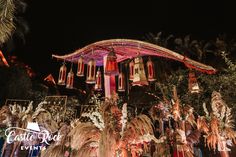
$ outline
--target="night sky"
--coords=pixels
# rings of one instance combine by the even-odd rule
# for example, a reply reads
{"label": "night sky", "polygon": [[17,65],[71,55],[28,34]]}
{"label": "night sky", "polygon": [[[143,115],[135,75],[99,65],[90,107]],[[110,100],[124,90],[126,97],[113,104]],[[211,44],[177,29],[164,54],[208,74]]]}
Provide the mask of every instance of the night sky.
{"label": "night sky", "polygon": [[34,0],[27,1],[28,5],[27,11],[24,16],[28,23],[30,31],[26,36],[26,42],[24,45],[19,42],[12,53],[17,55],[23,61],[31,66],[42,77],[52,72],[57,71],[60,65],[56,60],[51,58],[51,53],[62,54],[70,53],[88,44],[101,40],[115,38],[119,38],[144,39],[145,35],[150,32],[155,33],[162,31],[179,36],[190,34],[195,38],[204,39],[213,38],[218,34],[224,32],[231,35],[235,35],[235,24],[236,16],[233,6],[222,1],[220,2],[213,1],[209,3],[203,2],[191,1],[181,2],[172,0],[154,1],[143,0],[129,1],[111,1],[108,3],[103,3],[91,1],[69,0],[70,1],[54,0]]}

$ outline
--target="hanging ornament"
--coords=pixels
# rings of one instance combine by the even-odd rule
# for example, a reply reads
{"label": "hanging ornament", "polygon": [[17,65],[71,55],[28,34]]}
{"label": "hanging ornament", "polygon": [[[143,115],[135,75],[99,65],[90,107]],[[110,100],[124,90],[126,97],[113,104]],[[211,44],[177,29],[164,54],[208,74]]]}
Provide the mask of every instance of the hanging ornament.
{"label": "hanging ornament", "polygon": [[200,91],[200,90],[196,77],[194,72],[192,71],[190,71],[189,74],[189,85],[188,83],[189,91],[192,93],[199,93]]}
{"label": "hanging ornament", "polygon": [[105,75],[118,75],[119,71],[118,73],[118,68],[117,57],[114,51],[114,49],[110,52],[109,53],[107,57],[105,71]]}
{"label": "hanging ornament", "polygon": [[73,65],[73,63],[72,63],[70,71],[67,76],[66,88],[71,89],[73,89],[74,81],[74,74],[72,69]]}
{"label": "hanging ornament", "polygon": [[154,77],[154,65],[150,57],[149,58],[149,59],[147,63],[148,77],[148,81],[155,81],[156,79]]}
{"label": "hanging ornament", "polygon": [[135,58],[134,63],[134,77],[132,85],[134,86],[137,85],[139,86],[148,85],[148,82],[146,77],[144,68],[143,61],[142,57],[138,56],[140,57]]}
{"label": "hanging ornament", "polygon": [[96,74],[96,79],[95,90],[97,91],[101,91],[102,89],[102,80],[100,68],[98,68],[98,70]]}
{"label": "hanging ornament", "polygon": [[125,90],[125,80],[124,73],[122,71],[122,66],[119,74],[118,77],[118,91],[120,92],[124,92]]}
{"label": "hanging ornament", "polygon": [[58,85],[65,85],[66,79],[66,73],[67,69],[65,63],[65,61],[61,67],[60,66],[58,81]]}
{"label": "hanging ornament", "polygon": [[129,80],[133,81],[134,77],[134,61],[132,60],[129,64]]}
{"label": "hanging ornament", "polygon": [[82,77],[84,76],[84,60],[82,56],[78,59],[78,65],[77,72],[77,76]]}
{"label": "hanging ornament", "polygon": [[91,84],[95,84],[96,82],[96,74],[95,76],[96,70],[96,61],[94,59],[90,59],[90,60],[87,65],[87,76],[86,83]]}

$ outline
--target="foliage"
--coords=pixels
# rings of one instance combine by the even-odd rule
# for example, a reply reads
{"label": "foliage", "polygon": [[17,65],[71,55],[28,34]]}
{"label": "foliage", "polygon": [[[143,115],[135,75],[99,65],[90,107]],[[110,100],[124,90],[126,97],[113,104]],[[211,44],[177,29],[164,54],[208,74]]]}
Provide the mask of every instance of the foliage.
{"label": "foliage", "polygon": [[35,78],[31,78],[28,72],[27,66],[23,64],[15,64],[8,67],[0,67],[0,107],[4,104],[6,99],[21,99],[32,100],[34,101],[34,105],[44,100],[44,98],[48,95],[54,95],[58,94],[57,89],[57,88],[44,85],[44,84]]}
{"label": "foliage", "polygon": [[11,35],[15,28],[15,26],[13,22],[15,8],[15,4],[14,4],[13,0],[1,0],[0,3],[0,34],[0,45],[4,43]]}
{"label": "foliage", "polygon": [[[162,88],[166,97],[170,99],[171,97],[171,91],[174,85],[176,85],[180,96],[180,99],[183,104],[187,104],[193,106],[195,109],[196,113],[202,115],[203,113],[202,107],[202,103],[210,103],[211,95],[212,91],[219,91],[221,92],[224,99],[229,105],[229,107],[232,107],[234,112],[235,110],[236,112],[236,108],[234,104],[236,103],[236,98],[235,100],[236,95],[235,91],[234,91],[236,87],[236,72],[229,69],[228,70],[227,72],[223,71],[219,72],[216,74],[212,75],[202,74],[198,73],[197,79],[202,92],[198,93],[191,94],[188,90],[188,70],[179,70],[173,73],[172,74],[165,82],[161,83],[157,83],[157,88]],[[236,117],[236,115],[233,116]]]}
{"label": "foliage", "polygon": [[[179,65],[168,61],[162,65],[162,77],[158,76],[158,80],[156,83],[155,88],[156,90],[152,92],[155,93],[160,97],[165,97],[171,100],[171,93],[173,86],[176,86],[182,104],[188,104],[194,107],[196,112],[195,114],[203,115],[202,102],[210,103],[211,97],[211,93],[214,91],[219,91],[226,102],[233,110],[235,114],[236,108],[235,106],[236,102],[236,95],[235,91],[236,85],[236,67],[234,55],[236,51],[236,43],[233,38],[229,38],[225,35],[219,35],[216,39],[208,40],[209,41],[192,39],[192,36],[188,35],[184,37],[174,37],[174,35],[166,35],[162,33],[158,33],[157,35],[152,34],[148,34],[146,38],[148,41],[173,50],[203,63],[211,65],[218,70],[216,74],[210,75],[205,74],[201,73],[195,71],[197,78],[201,91],[199,94],[193,93],[193,94],[188,91],[188,77],[189,69],[186,69]],[[174,64],[177,65],[174,69],[169,67]],[[157,75],[161,72],[156,71]],[[233,117],[236,118],[236,113]]]}
{"label": "foliage", "polygon": [[[224,140],[229,140],[234,142],[235,144],[236,140],[236,133],[234,130],[234,120],[232,116],[231,109],[227,105],[222,98],[220,93],[214,91],[212,94],[211,105],[212,112],[208,112],[208,108],[207,110],[205,103],[203,106],[205,114],[205,116],[199,117],[197,121],[197,123],[198,129],[203,131],[206,135],[204,136],[205,138],[205,142],[206,142],[209,149],[214,149],[215,152],[217,145],[221,144],[222,146]],[[226,150],[227,149],[227,145],[225,145]]]}
{"label": "foliage", "polygon": [[38,82],[32,81],[28,74],[26,69],[24,68],[26,67],[18,66],[13,66],[9,67],[0,67],[0,87],[1,85],[0,92],[0,104],[2,105],[4,104],[6,99],[19,99],[32,100],[36,103],[37,103],[43,100],[44,98],[48,93],[48,88]]}
{"label": "foliage", "polygon": [[46,110],[43,106],[46,102],[40,102],[34,110],[33,106],[33,102],[31,102],[25,107],[26,106],[22,107],[21,105],[17,104],[7,106],[3,106],[0,110],[1,115],[0,120],[0,125],[4,127],[8,127],[14,125],[12,124],[16,124],[16,127],[26,128],[28,122],[37,121],[37,123],[53,133],[57,131],[58,127],[57,123],[52,119],[52,117],[51,113]]}
{"label": "foliage", "polygon": [[32,85],[31,81],[26,72],[24,69],[25,68],[17,67],[12,67],[8,68],[2,67],[0,69],[0,80],[1,90],[0,88],[1,103],[3,103],[4,99],[28,99],[29,97],[29,93],[31,90]]}
{"label": "foliage", "polygon": [[22,0],[0,0],[0,46],[7,42],[7,41],[11,40],[12,35],[15,34],[19,37],[24,41],[24,36],[28,31],[29,30],[28,25],[27,25],[25,20],[21,17],[20,18],[21,13],[24,13],[26,9],[26,3]]}
{"label": "foliage", "polygon": [[6,139],[4,138],[6,138],[5,133],[5,129],[4,128],[0,128],[0,138]]}
{"label": "foliage", "polygon": [[[122,155],[127,156],[127,146],[132,154],[142,154],[144,150],[139,146],[144,145],[144,147],[148,148],[147,143],[153,140],[157,143],[161,141],[155,138],[153,134],[153,129],[151,120],[145,115],[139,115],[131,120],[127,122],[127,108],[125,103],[122,110],[118,108],[117,102],[118,98],[117,95],[113,95],[111,99],[106,98],[106,100],[98,103],[95,95],[93,98],[93,102],[97,102],[97,109],[82,114],[83,117],[89,117],[92,122],[82,122],[77,120],[71,121],[71,129],[69,134],[67,135],[70,140],[70,146],[72,149],[71,156],[74,152],[76,155],[74,156],[98,156],[109,157],[107,156]],[[61,149],[56,145],[52,145],[46,150],[45,156],[52,156],[52,154],[62,153],[62,149],[66,143],[60,143]]]}

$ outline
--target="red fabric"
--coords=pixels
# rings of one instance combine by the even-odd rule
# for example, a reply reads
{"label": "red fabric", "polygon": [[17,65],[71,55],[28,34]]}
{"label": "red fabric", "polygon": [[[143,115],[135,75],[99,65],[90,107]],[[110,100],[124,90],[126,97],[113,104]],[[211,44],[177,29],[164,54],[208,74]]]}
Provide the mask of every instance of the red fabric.
{"label": "red fabric", "polygon": [[182,152],[175,150],[173,153],[173,157],[184,157],[184,156],[183,152]]}
{"label": "red fabric", "polygon": [[203,69],[188,63],[186,63],[186,58],[188,57],[184,56],[183,61],[183,62],[185,65],[187,67],[191,69],[195,69],[203,73],[211,74],[215,74],[216,72],[216,70],[211,70]]}
{"label": "red fabric", "polygon": [[217,72],[213,70],[208,70],[202,69],[197,67],[184,62],[184,63],[188,68],[195,69],[202,72],[203,73],[211,74],[215,74]]}
{"label": "red fabric", "polygon": [[110,73],[113,74],[114,72],[114,74],[118,73],[118,65],[116,61],[117,60],[107,60],[105,71],[106,73]]}

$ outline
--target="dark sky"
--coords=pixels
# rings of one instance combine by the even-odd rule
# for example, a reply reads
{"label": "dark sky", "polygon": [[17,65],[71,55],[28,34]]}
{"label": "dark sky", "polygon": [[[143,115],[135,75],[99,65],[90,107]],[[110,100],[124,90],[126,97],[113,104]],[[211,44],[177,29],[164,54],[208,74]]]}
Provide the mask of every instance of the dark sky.
{"label": "dark sky", "polygon": [[235,30],[236,26],[234,22],[236,19],[234,5],[227,4],[223,1],[219,2],[213,1],[208,3],[204,2],[194,1],[163,0],[147,1],[149,0],[123,1],[114,0],[107,3],[99,3],[102,1],[93,2],[97,0],[84,1],[78,0],[29,0],[27,11],[24,16],[30,26],[30,31],[26,37],[26,45],[19,44],[14,52],[18,55],[20,59],[32,66],[34,70],[40,74],[45,75],[59,70],[55,68],[61,65],[51,58],[51,53],[64,54],[69,53],[88,44],[101,40],[115,38],[123,38],[142,39],[149,32],[155,33],[162,31],[175,34],[177,36],[192,34],[195,38],[205,39],[213,37],[222,32],[229,34],[235,34]]}

